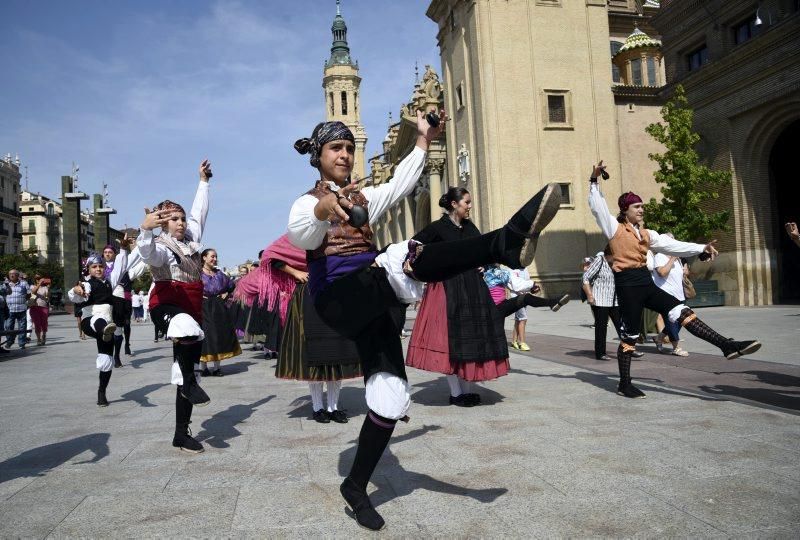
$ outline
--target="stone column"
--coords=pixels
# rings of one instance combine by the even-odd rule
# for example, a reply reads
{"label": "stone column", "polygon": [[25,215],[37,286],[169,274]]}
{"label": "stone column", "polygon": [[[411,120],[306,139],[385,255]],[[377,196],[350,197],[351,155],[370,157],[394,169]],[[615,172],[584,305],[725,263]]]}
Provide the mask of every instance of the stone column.
{"label": "stone column", "polygon": [[443,193],[441,180],[444,167],[444,159],[439,157],[429,157],[427,164],[429,179],[430,205],[430,211],[431,221],[440,214],[439,200]]}
{"label": "stone column", "polygon": [[65,289],[74,285],[82,276],[81,262],[83,254],[81,250],[80,229],[80,201],[89,198],[85,193],[73,192],[73,178],[69,176],[62,176],[62,218],[64,273],[64,281]]}
{"label": "stone column", "polygon": [[404,219],[403,220],[403,232],[401,241],[411,238],[414,234],[414,217],[411,202],[411,196],[409,196],[404,198],[402,202]]}
{"label": "stone column", "polygon": [[109,224],[109,213],[99,212],[103,207],[103,196],[100,194],[93,194],[94,218],[94,222],[95,244],[96,248],[101,249],[110,243]]}

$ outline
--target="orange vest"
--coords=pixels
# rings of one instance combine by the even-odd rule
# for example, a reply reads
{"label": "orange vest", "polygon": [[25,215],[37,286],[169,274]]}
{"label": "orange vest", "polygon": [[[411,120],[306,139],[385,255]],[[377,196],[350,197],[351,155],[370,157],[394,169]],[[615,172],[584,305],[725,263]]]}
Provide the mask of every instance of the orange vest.
{"label": "orange vest", "polygon": [[[373,243],[373,233],[368,222],[358,229],[334,217],[324,240],[318,248],[307,251],[307,260],[312,260],[334,255],[341,256],[347,256],[376,250]],[[319,199],[332,192],[327,182],[319,180],[313,189],[307,193]],[[368,209],[368,201],[359,191],[350,195],[349,199],[354,203],[362,206]]]}
{"label": "orange vest", "polygon": [[647,230],[643,228],[638,230],[641,235],[641,239],[637,236],[636,231],[632,225],[626,221],[624,224],[620,223],[615,234],[608,242],[612,252],[613,261],[612,268],[614,272],[619,272],[625,270],[646,267],[647,263],[647,254],[650,244],[649,234]]}

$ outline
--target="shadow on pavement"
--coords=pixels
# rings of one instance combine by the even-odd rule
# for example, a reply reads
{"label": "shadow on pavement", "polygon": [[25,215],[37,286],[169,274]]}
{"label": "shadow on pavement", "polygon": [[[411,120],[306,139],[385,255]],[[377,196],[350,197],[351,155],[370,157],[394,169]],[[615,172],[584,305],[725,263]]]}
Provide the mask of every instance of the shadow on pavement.
{"label": "shadow on pavement", "polygon": [[[432,492],[469,497],[477,501],[485,503],[492,502],[509,490],[504,488],[473,489],[438,480],[428,475],[404,469],[400,464],[398,459],[391,451],[391,446],[423,435],[429,432],[441,429],[438,425],[425,425],[402,435],[392,438],[375,471],[373,479],[377,476],[391,478],[390,485],[386,485],[382,482],[377,485],[378,489],[369,495],[374,508],[395,498],[408,495],[418,489],[424,489]],[[353,440],[349,448],[340,453],[338,464],[338,472],[343,479],[348,475],[355,456],[357,441]],[[353,516],[347,509],[348,515]]]}
{"label": "shadow on pavement", "polygon": [[169,382],[159,384],[150,384],[129,392],[122,394],[120,400],[116,400],[113,402],[122,401],[134,401],[142,407],[155,407],[156,405],[150,402],[147,395],[165,386],[170,386]]}
{"label": "shadow on pavement", "polygon": [[[348,418],[352,418],[366,414],[367,410],[365,399],[365,392],[363,388],[347,386],[341,388],[337,404],[338,409],[347,413]],[[294,408],[287,413],[288,418],[306,418],[311,419],[313,413],[311,405],[311,398],[308,393],[295,399],[290,404]],[[324,393],[323,405],[327,407],[327,387],[323,386]],[[304,385],[299,388],[308,389],[307,383],[298,381],[298,383]]]}
{"label": "shadow on pavement", "polygon": [[202,422],[201,426],[202,430],[195,436],[198,440],[206,443],[215,448],[228,448],[230,445],[227,440],[240,436],[241,432],[235,427],[239,424],[244,422],[256,411],[258,407],[268,402],[277,396],[271,395],[250,404],[238,404],[216,413],[210,418]]}
{"label": "shadow on pavement", "polygon": [[143,358],[137,356],[130,360],[125,364],[132,367],[135,369],[139,369],[142,365],[160,360],[167,358],[166,356],[155,356]]}
{"label": "shadow on pavement", "polygon": [[110,437],[110,433],[94,433],[76,438],[31,449],[0,463],[0,483],[23,477],[43,476],[45,472],[63,464],[87,451],[91,452],[95,455],[90,459],[75,464],[94,463],[109,455],[108,441]]}
{"label": "shadow on pavement", "polygon": [[[450,391],[445,378],[443,376],[437,379],[427,381],[413,385],[411,399],[414,403],[426,406],[449,406]],[[481,396],[481,406],[487,406],[496,404],[502,402],[505,396],[493,390],[475,385],[473,390]],[[419,389],[414,392],[413,389]]]}
{"label": "shadow on pavement", "polygon": [[258,362],[246,361],[241,361],[234,363],[224,363],[220,364],[222,371],[225,375],[232,375],[242,373],[249,371],[249,366],[256,365]]}
{"label": "shadow on pavement", "polygon": [[[702,385],[698,387],[703,391],[716,396],[734,396],[769,405],[792,410],[800,410],[800,377],[787,374],[758,370],[746,370],[748,371],[725,372],[715,372],[716,375],[726,374],[743,375],[753,375],[759,383],[763,383],[777,388],[740,387],[728,384],[708,385]],[[784,390],[784,388],[795,388],[795,390]]]}
{"label": "shadow on pavement", "polygon": [[[569,379],[576,379],[599,388],[616,394],[618,385],[619,379],[616,375],[609,375],[597,373],[578,371],[573,375],[551,374],[542,374],[527,372],[523,373],[525,374],[543,378]],[[665,384],[659,379],[640,377],[636,377],[632,380],[640,389],[655,393],[684,396],[706,401],[718,401],[718,398],[699,396],[688,392],[663,388],[652,387],[647,384]]]}

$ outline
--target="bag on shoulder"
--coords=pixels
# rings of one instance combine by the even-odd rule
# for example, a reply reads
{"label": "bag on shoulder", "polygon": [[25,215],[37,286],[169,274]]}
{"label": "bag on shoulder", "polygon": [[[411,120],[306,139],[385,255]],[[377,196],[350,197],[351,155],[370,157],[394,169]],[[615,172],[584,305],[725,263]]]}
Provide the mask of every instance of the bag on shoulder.
{"label": "bag on shoulder", "polygon": [[696,291],[692,282],[687,275],[683,275],[683,282],[684,294],[687,299],[696,298]]}

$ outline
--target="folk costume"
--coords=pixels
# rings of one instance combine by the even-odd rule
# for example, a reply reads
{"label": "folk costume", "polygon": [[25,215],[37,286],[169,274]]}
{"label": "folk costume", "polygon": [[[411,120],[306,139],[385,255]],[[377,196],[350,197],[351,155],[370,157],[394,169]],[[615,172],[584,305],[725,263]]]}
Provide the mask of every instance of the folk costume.
{"label": "folk costume", "polygon": [[[385,523],[370,502],[365,489],[399,419],[405,419],[410,403],[409,387],[405,372],[400,334],[403,326],[405,305],[421,297],[421,282],[442,281],[464,272],[495,262],[526,266],[532,258],[539,233],[557,212],[560,201],[558,185],[550,184],[526,204],[503,228],[475,238],[424,245],[414,242],[392,245],[379,254],[374,246],[371,226],[391,207],[412,192],[424,166],[426,151],[416,146],[397,166],[392,180],[378,186],[369,186],[351,195],[350,200],[368,211],[368,222],[357,228],[335,217],[329,221],[316,218],[314,210],[320,199],[340,189],[335,183],[321,180],[307,193],[295,201],[289,214],[288,239],[298,248],[307,250],[310,294],[320,318],[341,335],[355,340],[366,384],[366,400],[369,409],[359,436],[357,450],[351,471],[339,489],[360,525],[376,531]],[[311,138],[298,140],[294,147],[302,154],[310,154],[311,166],[320,167],[319,153],[327,142],[338,140],[354,141],[353,133],[341,122],[327,122],[316,126]]]}
{"label": "folk costume", "polygon": [[[106,392],[111,376],[113,365],[112,355],[113,351],[112,338],[117,327],[113,321],[113,290],[118,284],[127,265],[127,253],[126,249],[121,249],[115,259],[116,267],[108,277],[99,278],[92,276],[86,276],[80,283],[83,293],[78,295],[72,288],[68,292],[68,300],[80,305],[81,323],[81,329],[83,333],[95,339],[97,348],[96,367],[99,371],[99,381],[97,401],[98,406],[107,407],[109,403],[106,396]],[[103,258],[94,252],[86,259],[86,268],[93,264],[103,264]]]}
{"label": "folk costume", "polygon": [[[462,406],[472,406],[480,403],[480,396],[472,391],[470,383],[491,380],[506,375],[510,368],[507,342],[504,327],[505,313],[497,308],[479,271],[475,268],[444,281],[428,284],[418,311],[406,358],[406,365],[426,371],[446,374],[450,390],[450,404]],[[481,233],[470,219],[462,219],[460,225],[454,222],[447,213],[415,235],[413,239],[427,245],[437,242],[479,237]]]}
{"label": "folk costume", "polygon": [[[125,355],[133,356],[130,345],[132,306],[132,282],[146,271],[146,265],[141,259],[138,250],[134,249],[128,257],[127,266],[122,273],[118,283],[114,288],[112,301],[114,322],[117,327],[114,336],[114,368],[123,367],[120,356],[124,339]],[[113,271],[117,260],[105,263],[104,276],[109,276]],[[103,251],[109,249],[116,252],[116,247],[107,244]]]}
{"label": "folk costume", "polygon": [[[335,422],[346,423],[348,419],[345,413],[337,407],[342,380],[363,377],[359,358],[354,341],[343,338],[321,320],[316,311],[306,282],[297,284],[293,277],[283,270],[287,266],[307,273],[306,252],[293,246],[285,235],[264,250],[260,267],[270,278],[264,283],[267,300],[280,308],[280,321],[283,328],[275,374],[278,378],[304,381],[308,382],[314,420],[323,423]],[[327,408],[323,402],[324,384],[327,384]]]}
{"label": "folk costume", "polygon": [[[173,361],[171,373],[171,382],[176,385],[176,427],[172,445],[186,452],[197,453],[204,451],[203,446],[192,437],[189,428],[193,406],[205,406],[211,401],[200,385],[200,360],[204,335],[201,325],[202,317],[203,283],[201,279],[201,253],[203,248],[200,243],[209,206],[209,182],[200,180],[190,214],[186,214],[186,232],[183,240],[177,240],[164,230],[157,236],[150,230],[141,229],[137,242],[138,249],[144,262],[149,265],[154,283],[150,295],[149,307],[154,325],[158,331],[173,341]],[[165,201],[156,206],[157,210],[166,212],[177,211],[185,212],[181,206],[171,201]]]}
{"label": "folk costume", "polygon": [[762,345],[756,340],[738,341],[723,337],[699,319],[693,310],[655,284],[647,267],[647,250],[670,255],[690,257],[704,252],[706,245],[675,240],[667,235],[632,224],[625,219],[623,215],[630,205],[643,202],[639,196],[631,192],[619,196],[620,218],[616,217],[611,213],[597,184],[597,178],[591,178],[590,183],[589,206],[599,226],[608,239],[613,259],[612,266],[620,315],[620,332],[621,342],[617,353],[620,376],[618,393],[628,398],[642,398],[646,395],[633,385],[630,373],[631,360],[639,334],[643,308],[648,308],[662,315],[664,319],[679,324],[697,337],[718,347],[726,358],[731,359],[757,351]]}
{"label": "folk costume", "polygon": [[204,367],[202,375],[223,376],[220,366],[220,361],[240,355],[242,351],[235,330],[231,311],[228,307],[224,297],[234,289],[234,283],[222,270],[215,270],[212,276],[202,271],[201,276],[203,284],[203,302],[202,325],[204,336],[200,360]]}

